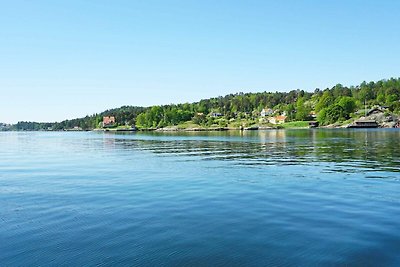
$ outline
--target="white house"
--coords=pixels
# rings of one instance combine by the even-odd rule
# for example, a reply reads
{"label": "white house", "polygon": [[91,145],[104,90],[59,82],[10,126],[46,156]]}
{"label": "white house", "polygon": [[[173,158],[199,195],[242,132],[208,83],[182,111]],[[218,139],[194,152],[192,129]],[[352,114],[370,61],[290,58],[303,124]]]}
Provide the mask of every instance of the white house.
{"label": "white house", "polygon": [[262,116],[260,117],[265,117],[273,114],[274,112],[272,109],[268,108],[266,109],[264,109],[262,110],[260,115]]}

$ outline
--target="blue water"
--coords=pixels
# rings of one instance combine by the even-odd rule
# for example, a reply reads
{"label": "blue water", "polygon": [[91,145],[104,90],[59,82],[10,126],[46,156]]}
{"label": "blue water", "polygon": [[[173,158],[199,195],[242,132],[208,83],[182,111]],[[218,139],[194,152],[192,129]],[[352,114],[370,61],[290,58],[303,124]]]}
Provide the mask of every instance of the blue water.
{"label": "blue water", "polygon": [[136,133],[132,134],[39,132],[0,133],[0,266],[285,266],[400,266],[400,130],[277,130],[253,132],[175,133]]}

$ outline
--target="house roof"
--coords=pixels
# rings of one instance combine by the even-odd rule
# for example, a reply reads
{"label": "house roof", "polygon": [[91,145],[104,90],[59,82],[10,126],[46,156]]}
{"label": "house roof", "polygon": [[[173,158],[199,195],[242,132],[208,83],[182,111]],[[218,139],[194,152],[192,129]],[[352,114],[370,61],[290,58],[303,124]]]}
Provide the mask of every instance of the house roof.
{"label": "house roof", "polygon": [[110,123],[115,122],[115,117],[113,116],[104,116],[103,119],[103,123]]}
{"label": "house roof", "polygon": [[354,121],[357,123],[376,123],[376,121],[375,120],[367,119],[361,119]]}
{"label": "house roof", "polygon": [[383,113],[385,110],[385,108],[379,107],[375,107],[373,108],[367,112],[367,116],[368,116],[374,113]]}
{"label": "house roof", "polygon": [[275,119],[280,120],[284,120],[288,117],[287,116],[279,115],[280,116],[276,116]]}

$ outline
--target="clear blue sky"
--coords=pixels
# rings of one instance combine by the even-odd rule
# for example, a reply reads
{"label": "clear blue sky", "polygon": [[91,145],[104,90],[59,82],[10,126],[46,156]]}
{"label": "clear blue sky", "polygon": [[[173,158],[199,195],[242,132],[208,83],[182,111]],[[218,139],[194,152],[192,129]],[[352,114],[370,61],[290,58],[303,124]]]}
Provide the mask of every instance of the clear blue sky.
{"label": "clear blue sky", "polygon": [[286,91],[299,88],[306,90],[330,87],[336,84],[355,85],[360,82],[400,76],[400,1],[335,0],[295,1],[251,1],[218,0],[140,1],[60,0],[38,1],[0,0],[0,122],[16,122],[20,120],[39,121],[55,121],[83,116],[123,105],[137,105],[142,106],[197,101],[201,99],[238,92],[275,91]]}

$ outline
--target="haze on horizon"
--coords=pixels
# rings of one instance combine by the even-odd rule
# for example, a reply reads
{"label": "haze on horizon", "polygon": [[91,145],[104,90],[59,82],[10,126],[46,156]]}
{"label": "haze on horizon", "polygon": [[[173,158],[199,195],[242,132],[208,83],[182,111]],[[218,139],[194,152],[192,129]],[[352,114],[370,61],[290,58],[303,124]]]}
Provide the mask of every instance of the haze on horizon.
{"label": "haze on horizon", "polygon": [[362,82],[400,76],[400,56],[398,49],[400,42],[400,2],[391,0],[370,2],[358,0],[320,1],[176,1],[133,1],[123,0],[111,2],[98,0],[78,1],[2,1],[0,12],[0,89],[1,95],[0,122],[13,123],[20,121],[57,121],[80,117],[124,105],[150,106],[156,104],[182,103],[239,92],[284,91],[295,89],[311,90],[330,87],[338,83],[345,85],[356,85]]}

